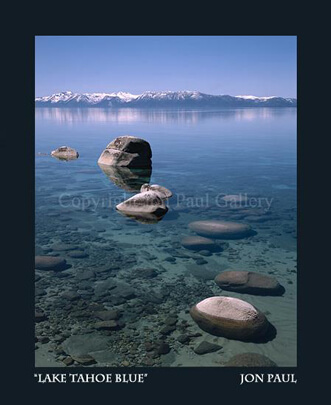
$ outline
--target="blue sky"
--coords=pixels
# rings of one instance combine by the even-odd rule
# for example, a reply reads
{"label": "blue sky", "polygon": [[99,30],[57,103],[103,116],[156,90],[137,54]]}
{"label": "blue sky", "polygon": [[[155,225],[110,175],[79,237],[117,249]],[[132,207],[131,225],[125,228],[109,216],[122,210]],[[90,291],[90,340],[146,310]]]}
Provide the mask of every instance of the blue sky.
{"label": "blue sky", "polygon": [[42,96],[57,92],[68,90],[76,92],[112,92],[123,91],[139,94],[145,91],[180,90],[196,90],[210,94],[218,94],[296,97],[296,36],[290,36],[78,36],[36,36],[35,87],[36,96]]}

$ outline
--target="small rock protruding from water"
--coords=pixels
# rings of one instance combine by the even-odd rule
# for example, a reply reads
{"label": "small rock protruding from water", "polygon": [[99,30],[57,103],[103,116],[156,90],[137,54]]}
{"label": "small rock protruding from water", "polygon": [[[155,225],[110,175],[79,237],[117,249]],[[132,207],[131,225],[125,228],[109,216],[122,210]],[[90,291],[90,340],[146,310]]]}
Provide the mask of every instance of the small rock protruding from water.
{"label": "small rock protruding from water", "polygon": [[57,158],[61,160],[71,160],[76,159],[79,157],[79,153],[74,149],[70,147],[66,146],[62,146],[52,151],[51,154],[52,156]]}
{"label": "small rock protruding from water", "polygon": [[216,284],[224,290],[242,293],[267,296],[267,295],[274,296],[278,296],[283,294],[285,290],[283,286],[281,286],[275,277],[254,272],[244,271],[224,271],[215,277]]}
{"label": "small rock protruding from water", "polygon": [[117,205],[116,209],[124,214],[129,216],[146,218],[147,221],[151,217],[157,217],[163,217],[168,210],[163,200],[157,192],[151,191],[146,191],[135,195],[127,200]]}
{"label": "small rock protruding from water", "polygon": [[248,302],[233,297],[215,296],[203,300],[191,308],[190,313],[191,316],[201,329],[213,335],[244,341],[259,341],[267,332],[269,325],[268,321],[264,314]]}
{"label": "small rock protruding from water", "polygon": [[145,183],[147,184],[143,184],[140,190],[140,192],[151,191],[153,191],[159,194],[162,199],[167,199],[171,198],[173,194],[172,193],[171,191],[164,187],[159,185],[152,185]]}
{"label": "small rock protruding from water", "polygon": [[113,166],[136,167],[150,167],[151,165],[152,151],[149,143],[143,139],[132,136],[120,136],[110,142],[99,157],[98,164]]}

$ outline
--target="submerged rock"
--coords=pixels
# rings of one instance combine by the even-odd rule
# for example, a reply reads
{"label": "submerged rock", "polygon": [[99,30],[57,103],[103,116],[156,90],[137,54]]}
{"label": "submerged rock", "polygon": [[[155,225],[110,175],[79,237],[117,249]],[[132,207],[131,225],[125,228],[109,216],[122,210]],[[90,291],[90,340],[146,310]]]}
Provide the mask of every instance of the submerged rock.
{"label": "submerged rock", "polygon": [[254,233],[249,225],[240,223],[225,221],[209,220],[204,221],[194,221],[189,224],[189,228],[194,231],[198,234],[202,236],[213,238],[226,239],[238,239],[250,236]]}
{"label": "submerged rock", "polygon": [[212,240],[204,237],[196,236],[186,236],[188,237],[184,237],[181,241],[182,246],[186,248],[186,249],[195,250],[207,250],[215,248],[215,242]]}
{"label": "submerged rock", "polygon": [[96,311],[94,314],[95,316],[103,321],[117,320],[120,318],[121,314],[118,310],[114,309],[112,310],[108,310]]}
{"label": "submerged rock", "polygon": [[106,350],[108,347],[108,340],[109,340],[106,336],[102,336],[92,333],[84,335],[73,335],[66,339],[62,344],[64,351],[73,358],[76,357],[86,355],[97,351]]}
{"label": "submerged rock", "polygon": [[259,341],[266,333],[268,329],[269,323],[265,315],[252,305],[240,299],[230,297],[214,296],[206,299],[193,306],[190,311],[191,316],[201,329],[213,335],[225,337],[231,339],[246,341]]}
{"label": "submerged rock", "polygon": [[94,364],[98,363],[97,362],[91,355],[74,355],[72,356],[71,356],[73,360],[82,365],[86,366]]}
{"label": "submerged rock", "polygon": [[62,146],[51,152],[51,155],[61,160],[69,160],[76,159],[79,157],[79,153],[74,149],[70,147],[66,146]]}
{"label": "submerged rock", "polygon": [[48,256],[35,256],[35,269],[49,271],[59,271],[63,270],[67,268],[66,260],[60,257]]}
{"label": "submerged rock", "polygon": [[280,285],[276,278],[268,275],[260,274],[255,272],[241,271],[224,271],[216,276],[215,281],[218,286],[225,290],[256,295],[268,295],[275,296],[282,295],[285,291],[284,287]]}
{"label": "submerged rock", "polygon": [[227,361],[224,365],[224,366],[229,367],[278,367],[277,364],[267,357],[263,355],[256,353],[242,353],[234,356]]}
{"label": "submerged rock", "polygon": [[152,167],[140,168],[119,167],[100,164],[99,162],[99,167],[110,180],[117,186],[129,192],[139,192],[141,188],[144,184],[149,182],[152,172]]}
{"label": "submerged rock", "polygon": [[142,192],[149,191],[153,191],[159,194],[162,199],[167,199],[172,197],[172,192],[166,188],[162,186],[158,185],[143,184],[140,190]]}
{"label": "submerged rock", "polygon": [[223,347],[217,344],[211,343],[207,341],[202,341],[195,349],[194,347],[194,352],[199,355],[201,355],[218,351],[219,350]]}
{"label": "submerged rock", "polygon": [[99,158],[98,163],[100,164],[114,166],[141,167],[147,167],[151,166],[151,162],[152,152],[149,143],[143,139],[132,136],[120,136],[109,143]]}

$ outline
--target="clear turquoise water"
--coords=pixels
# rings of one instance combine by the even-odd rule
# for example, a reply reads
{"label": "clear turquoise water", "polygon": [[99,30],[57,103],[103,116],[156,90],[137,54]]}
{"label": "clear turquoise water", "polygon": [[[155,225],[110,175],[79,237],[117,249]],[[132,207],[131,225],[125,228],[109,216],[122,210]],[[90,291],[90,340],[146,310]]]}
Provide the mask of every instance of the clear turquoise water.
{"label": "clear turquoise water", "polygon": [[[36,251],[40,254],[55,254],[65,258],[72,267],[64,272],[65,278],[49,272],[38,272],[37,287],[44,291],[36,300],[36,307],[48,314],[48,328],[35,332],[47,334],[51,344],[68,346],[69,336],[107,337],[113,349],[108,348],[93,353],[98,365],[122,365],[125,360],[131,365],[180,366],[220,366],[235,354],[248,351],[264,354],[281,366],[296,365],[296,109],[251,109],[191,111],[75,109],[40,109],[36,110]],[[128,180],[117,174],[120,183],[115,184],[96,164],[101,152],[110,141],[120,135],[132,135],[146,139],[153,150],[151,182],[171,189],[174,195],[169,201],[169,211],[158,224],[143,224],[124,217],[115,211],[115,205],[134,194],[120,186]],[[270,342],[263,344],[244,343],[215,337],[199,330],[187,312],[190,306],[209,296],[219,294],[237,297],[252,303],[265,313],[277,330],[277,336]],[[223,252],[207,256],[184,249],[180,243],[181,237],[194,234],[188,228],[189,222],[202,219],[220,219],[249,223],[258,234],[247,239],[229,241]],[[221,291],[213,281],[214,275],[227,268],[255,271],[276,276],[286,289],[284,297],[261,297]],[[122,312],[120,329],[110,333],[94,329],[93,305],[100,305],[107,309],[116,308]],[[103,295],[97,293],[99,286],[115,281],[134,289],[133,297],[119,299],[111,288]],[[66,162],[45,155],[63,144],[77,149],[80,155],[77,160]],[[198,356],[192,349],[202,340],[212,341],[216,340],[224,348],[219,352]],[[169,343],[170,353],[152,358],[145,349],[146,341],[160,341]],[[241,194],[249,198],[246,206],[225,206],[220,197],[228,194]],[[70,258],[67,250],[52,250],[53,243],[65,243],[88,254],[85,258]],[[159,333],[169,312],[179,317],[176,329],[167,335]],[[134,275],[138,268],[154,268],[158,277],[144,279]],[[183,332],[193,334],[199,331],[203,336],[192,337],[189,345],[181,345],[176,338]],[[80,297],[68,302],[62,295],[66,291],[75,291]],[[48,353],[61,365],[61,360],[53,349]],[[35,355],[38,363],[43,346],[39,345]],[[107,272],[99,270],[108,265],[113,269]],[[93,271],[89,278],[87,271]],[[149,299],[156,295],[154,302]]]}

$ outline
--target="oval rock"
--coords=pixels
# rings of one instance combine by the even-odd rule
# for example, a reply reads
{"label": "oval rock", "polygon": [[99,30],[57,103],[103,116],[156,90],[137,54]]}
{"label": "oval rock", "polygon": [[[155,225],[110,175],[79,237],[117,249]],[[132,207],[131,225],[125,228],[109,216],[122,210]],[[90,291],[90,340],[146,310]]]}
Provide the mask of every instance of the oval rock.
{"label": "oval rock", "polygon": [[186,248],[186,249],[195,250],[208,250],[215,247],[215,242],[212,240],[204,237],[196,236],[186,236],[188,237],[184,237],[181,241],[182,246]]}
{"label": "oval rock", "polygon": [[66,160],[77,159],[79,156],[78,152],[74,149],[70,147],[66,146],[62,146],[51,152],[51,155],[59,159]]}
{"label": "oval rock", "polygon": [[210,220],[206,220],[204,221],[194,221],[189,224],[189,228],[198,234],[202,236],[214,238],[225,239],[238,239],[246,237],[254,234],[250,225],[239,223],[226,221]]}
{"label": "oval rock", "polygon": [[260,295],[267,296],[265,295],[275,296],[282,295],[285,291],[284,287],[280,285],[276,278],[268,275],[260,274],[255,272],[243,271],[224,271],[215,277],[215,283],[224,290],[242,293],[246,293],[256,295]]}
{"label": "oval rock", "polygon": [[231,297],[216,296],[210,297],[200,302],[191,308],[190,313],[191,316],[201,329],[213,335],[220,336],[230,339],[245,341],[259,341],[266,333],[269,327],[269,323],[265,315],[252,305],[245,301]]}
{"label": "oval rock", "polygon": [[148,214],[158,214],[162,215],[168,210],[164,203],[163,199],[159,195],[159,194],[153,191],[146,191],[148,192],[143,192],[135,195],[127,200],[117,205],[116,209],[123,212],[127,214],[137,214],[141,213]]}
{"label": "oval rock", "polygon": [[41,270],[52,271],[57,271],[64,270],[66,267],[66,260],[60,257],[46,256],[35,256],[35,269]]}
{"label": "oval rock", "polygon": [[278,367],[277,364],[267,357],[263,355],[256,353],[242,353],[234,356],[227,361],[224,365],[226,367]]}

